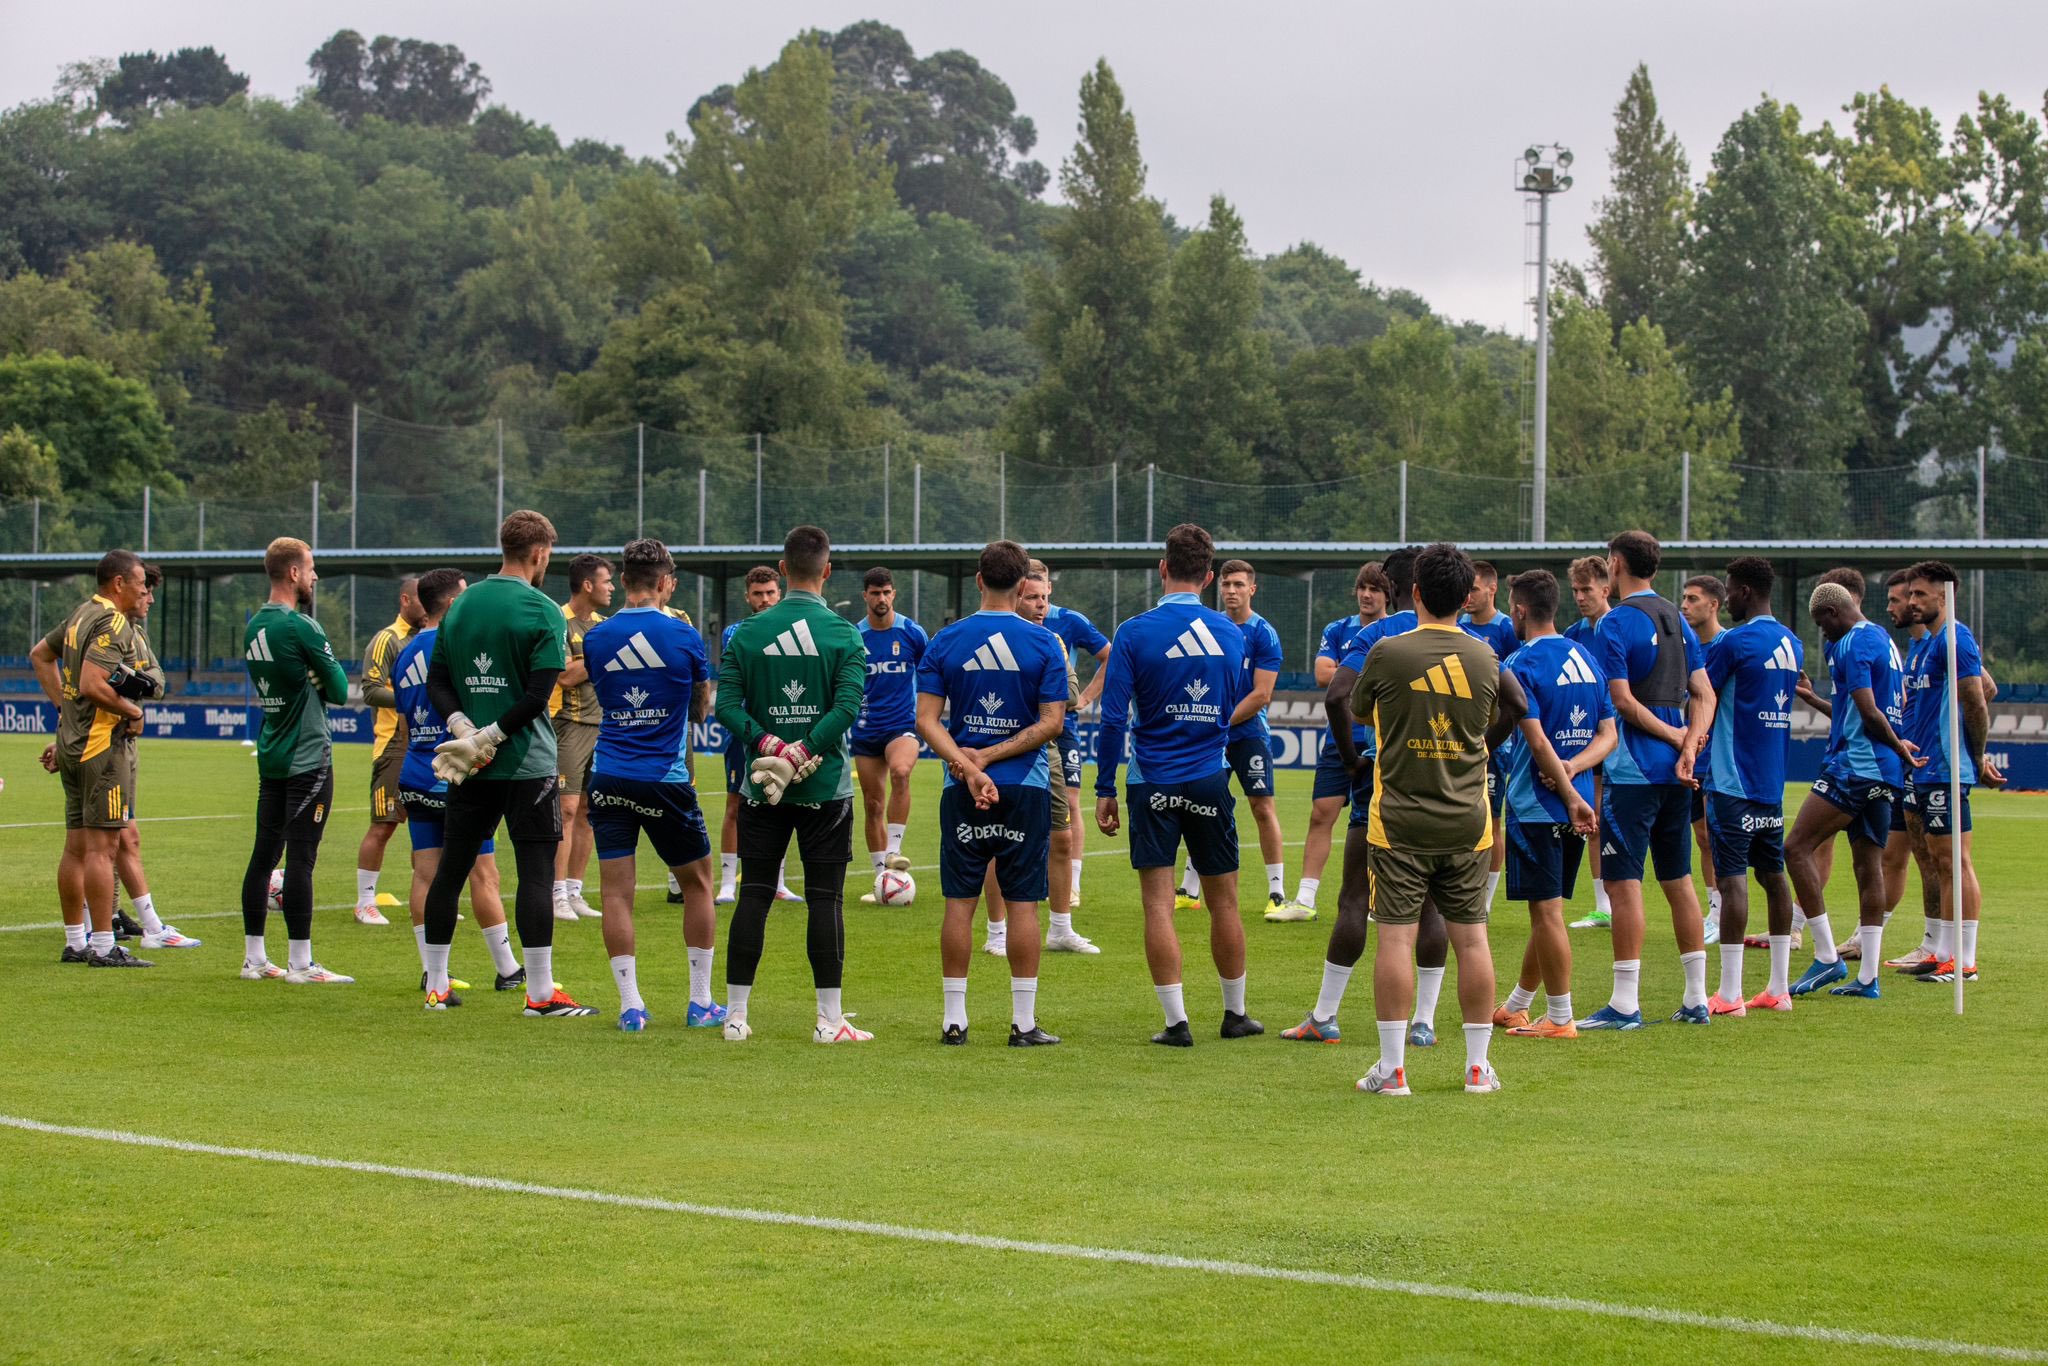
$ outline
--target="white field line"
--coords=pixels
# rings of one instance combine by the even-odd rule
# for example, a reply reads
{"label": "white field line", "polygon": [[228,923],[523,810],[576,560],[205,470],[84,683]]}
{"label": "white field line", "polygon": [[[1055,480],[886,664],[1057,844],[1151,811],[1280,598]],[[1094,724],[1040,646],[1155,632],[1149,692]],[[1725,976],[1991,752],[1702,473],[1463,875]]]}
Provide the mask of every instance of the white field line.
{"label": "white field line", "polygon": [[1391,1295],[1640,1322],[1679,1328],[1946,1356],[2029,1362],[2048,1361],[2048,1351],[1815,1325],[1795,1324],[1651,1306],[1394,1279],[1124,1249],[1009,1238],[888,1223],[682,1201],[264,1149],[224,1146],[117,1130],[54,1124],[0,1113],[0,1126],[48,1136],[446,1185],[499,1194],[527,1196],[733,1222],[792,1227],[919,1243],[1245,1279],[1286,1282]]}
{"label": "white field line", "polygon": [[[231,820],[254,820],[253,813],[242,812],[196,815],[141,817],[136,818],[136,824]],[[0,829],[64,828],[65,821],[59,820],[0,824]],[[332,814],[356,813],[369,810],[365,807],[332,807]]]}

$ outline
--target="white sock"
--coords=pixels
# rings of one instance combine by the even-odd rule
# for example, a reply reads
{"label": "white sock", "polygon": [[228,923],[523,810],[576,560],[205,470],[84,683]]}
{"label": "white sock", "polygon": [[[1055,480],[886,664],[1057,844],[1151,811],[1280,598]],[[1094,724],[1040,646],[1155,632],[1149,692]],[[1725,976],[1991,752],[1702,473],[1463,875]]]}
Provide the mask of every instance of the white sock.
{"label": "white sock", "polygon": [[1526,1011],[1534,1002],[1535,990],[1523,987],[1518,983],[1509,994],[1504,1008],[1510,1014],[1520,1011]]}
{"label": "white sock", "polygon": [[1861,955],[1857,977],[1860,984],[1876,982],[1882,955],[1883,926],[1873,926],[1859,926],[1858,937],[1861,947]]}
{"label": "white sock", "polygon": [[496,972],[503,976],[509,976],[519,971],[519,964],[509,946],[510,925],[502,922],[498,925],[482,928],[481,933],[493,960]]}
{"label": "white sock", "polygon": [[1488,1022],[1480,1024],[1465,1023],[1463,1027],[1466,1050],[1466,1064],[1468,1068],[1476,1067],[1489,1071],[1488,1051],[1495,1026]]}
{"label": "white sock", "polygon": [[1169,985],[1155,985],[1155,992],[1164,1013],[1166,1025],[1170,1026],[1187,1021],[1187,1015],[1184,1007],[1182,983],[1177,982]]}
{"label": "white sock", "polygon": [[1320,882],[1320,878],[1304,878],[1299,881],[1296,901],[1303,906],[1313,909]]}
{"label": "white sock", "polygon": [[672,895],[681,895],[682,890],[679,881],[672,872],[666,875],[667,891]]}
{"label": "white sock", "polygon": [[420,924],[413,927],[421,964],[423,970],[430,968],[427,956],[426,931],[424,924]]}
{"label": "white sock", "polygon": [[1954,955],[1954,947],[1956,939],[1956,932],[1954,922],[1943,920],[1938,923],[1935,939],[1935,953],[1937,958],[1944,961],[1951,959]]}
{"label": "white sock", "polygon": [[1070,859],[1071,875],[1071,896],[1075,899],[1079,898],[1081,887],[1082,873],[1084,865],[1083,860],[1079,858]]}
{"label": "white sock", "polygon": [[1639,986],[1640,960],[1617,960],[1613,966],[1613,989],[1610,1004],[1617,1013],[1628,1014],[1639,1012]]}
{"label": "white sock", "polygon": [[134,898],[133,904],[136,915],[146,934],[155,935],[161,934],[164,925],[153,907],[153,896],[146,893]]}
{"label": "white sock", "polygon": [[888,853],[895,854],[900,853],[906,826],[902,824],[890,823],[885,826],[887,841],[886,849]]}
{"label": "white sock", "polygon": [[1376,1067],[1382,1076],[1391,1076],[1405,1067],[1405,1050],[1408,1026],[1405,1021],[1377,1021],[1377,1026],[1380,1042],[1380,1060]]}
{"label": "white sock", "polygon": [[1560,1025],[1571,1023],[1574,1018],[1573,1014],[1572,993],[1552,994],[1548,999],[1548,1018],[1552,1023]]}
{"label": "white sock", "polygon": [[1224,1010],[1229,1013],[1241,1016],[1245,1014],[1246,976],[1242,974],[1234,979],[1220,979]]}
{"label": "white sock", "polygon": [[815,988],[818,1017],[835,1024],[844,1020],[840,988]]}
{"label": "white sock", "polygon": [[715,949],[690,947],[687,951],[691,1003],[702,1006],[712,1005],[711,985]]}
{"label": "white sock", "polygon": [[567,879],[566,884],[568,895],[572,898],[581,899],[584,888],[584,881],[580,879]]}
{"label": "white sock", "polygon": [[1035,977],[1011,977],[1011,988],[1013,1007],[1013,1027],[1021,1032],[1028,1033],[1036,1028],[1035,1011],[1035,1000],[1039,980]]}
{"label": "white sock", "polygon": [[1071,922],[1071,913],[1050,913],[1049,935],[1065,935],[1073,933]]}
{"label": "white sock", "polygon": [[644,1003],[637,985],[637,969],[636,956],[631,954],[610,957],[609,962],[620,993],[620,1012],[635,1009],[644,1009]]}
{"label": "white sock", "polygon": [[752,989],[751,984],[727,983],[728,998],[727,1004],[728,1020],[742,1022],[746,1020],[749,997]]}
{"label": "white sock", "polygon": [[1489,872],[1486,880],[1482,905],[1487,906],[1491,905],[1503,875],[1499,872]]}
{"label": "white sock", "polygon": [[111,952],[115,946],[115,938],[112,930],[104,931],[91,931],[89,938],[89,947],[92,954],[105,955]]}
{"label": "white sock", "polygon": [[987,945],[1000,948],[1006,946],[1007,940],[1007,920],[997,922],[990,922],[987,926],[986,941]]}
{"label": "white sock", "polygon": [[552,974],[552,945],[545,948],[526,946],[523,951],[527,970],[526,995],[529,1000],[545,1002],[551,999],[556,988]]}
{"label": "white sock", "polygon": [[1722,893],[1716,888],[1708,890],[1707,905],[1708,903],[1707,917],[1708,921],[1717,925],[1719,924],[1722,907]]}
{"label": "white sock", "polygon": [[1445,967],[1417,968],[1416,998],[1413,1019],[1434,1027],[1434,1019],[1446,971]]}
{"label": "white sock", "polygon": [[245,962],[252,964],[261,964],[267,961],[267,949],[263,935],[245,935]]}
{"label": "white sock", "polygon": [[[65,937],[67,948],[78,951],[85,951],[89,942],[89,931],[85,924],[72,925],[67,923],[64,927]],[[261,943],[260,939],[255,942]]]}
{"label": "white sock", "polygon": [[738,854],[722,854],[720,858],[720,886],[729,890],[735,886],[738,869]]}
{"label": "white sock", "polygon": [[356,871],[356,878],[358,890],[358,905],[374,903],[379,877],[379,870],[364,869],[359,867]]}
{"label": "white sock", "polygon": [[969,1022],[966,1008],[967,978],[942,977],[943,1015],[943,1026],[947,1028],[957,1027],[965,1029]]}
{"label": "white sock", "polygon": [[1285,863],[1265,864],[1269,896],[1284,898],[1285,870]]}
{"label": "white sock", "polygon": [[428,976],[428,990],[442,994],[449,990],[448,977],[448,964],[451,946],[424,943],[424,927],[421,927],[423,964]]}
{"label": "white sock", "polygon": [[877,872],[881,871],[888,857],[888,851],[870,851],[870,857],[873,870]]}
{"label": "white sock", "polygon": [[1704,1005],[1708,999],[1705,985],[1706,971],[1706,955],[1704,949],[1681,954],[1680,959],[1684,977],[1682,1004],[1689,1007]]}
{"label": "white sock", "polygon": [[302,971],[311,967],[313,960],[310,940],[288,940],[288,970]]}
{"label": "white sock", "polygon": [[1812,938],[1816,961],[1827,965],[1838,961],[1839,954],[1828,916],[1824,914],[1817,917],[1808,917],[1806,927]]}
{"label": "white sock", "polygon": [[1802,906],[1796,900],[1793,909],[1792,932],[1795,936],[1802,932],[1807,922],[1807,916]]}
{"label": "white sock", "polygon": [[1595,881],[1594,888],[1595,909],[1598,914],[1611,916],[1611,900],[1603,882]]}
{"label": "white sock", "polygon": [[1978,932],[1981,921],[1965,920],[1961,924],[1961,947],[1956,959],[1959,968],[1973,968],[1977,966]]}
{"label": "white sock", "polygon": [[567,881],[557,879],[552,884],[552,900],[558,902],[564,900],[567,895]]}
{"label": "white sock", "polygon": [[1186,864],[1180,888],[1183,894],[1192,899],[1199,899],[1201,891],[1199,878],[1191,859]]}
{"label": "white sock", "polygon": [[1718,994],[1723,1000],[1738,1004],[1744,1002],[1743,988],[1744,946],[1739,940],[1731,944],[1725,941],[1720,945],[1721,973]]}
{"label": "white sock", "polygon": [[1768,935],[1769,979],[1766,990],[1771,996],[1785,996],[1789,991],[1789,973],[1791,950],[1791,935]]}
{"label": "white sock", "polygon": [[1335,1021],[1354,968],[1326,961],[1323,966],[1322,983],[1314,1013],[1317,1019],[1327,1022]]}
{"label": "white sock", "polygon": [[1937,918],[1923,916],[1924,927],[1923,938],[1917,952],[1924,954],[1933,954],[1939,941],[1940,927],[1943,922]]}

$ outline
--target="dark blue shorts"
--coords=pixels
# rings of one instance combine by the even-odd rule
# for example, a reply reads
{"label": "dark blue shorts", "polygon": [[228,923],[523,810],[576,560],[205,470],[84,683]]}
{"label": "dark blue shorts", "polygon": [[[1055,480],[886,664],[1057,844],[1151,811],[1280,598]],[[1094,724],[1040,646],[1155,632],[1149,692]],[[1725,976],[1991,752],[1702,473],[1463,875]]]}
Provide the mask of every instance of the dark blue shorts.
{"label": "dark blue shorts", "polygon": [[[411,847],[415,850],[439,850],[444,846],[446,793],[435,793],[405,788],[398,793],[406,816]],[[486,839],[478,854],[495,853],[495,839]]]}
{"label": "dark blue shorts", "polygon": [[1368,761],[1354,777],[1349,799],[1350,805],[1349,825],[1353,828],[1365,827],[1369,822],[1371,803],[1375,788],[1376,762]]}
{"label": "dark blue shorts", "polygon": [[855,758],[885,758],[887,747],[899,739],[916,739],[914,731],[906,728],[901,730],[892,730],[865,736],[850,733],[849,742],[851,756]]}
{"label": "dark blue shorts", "polygon": [[748,767],[748,758],[739,745],[729,744],[724,754],[726,793],[738,796],[742,791]]}
{"label": "dark blue shorts", "polygon": [[1642,881],[1647,867],[1654,865],[1656,880],[1663,882],[1691,877],[1691,789],[1682,784],[1620,784],[1604,783],[1601,819],[1601,876],[1604,881]]}
{"label": "dark blue shorts", "polygon": [[976,808],[965,784],[949,783],[940,798],[940,865],[942,893],[948,899],[972,899],[981,895],[989,864],[995,864],[997,885],[1006,901],[1043,902],[1048,894],[1049,839],[1051,820],[1050,794],[1047,788],[1021,785],[998,785],[998,804],[984,810]]}
{"label": "dark blue shorts", "polygon": [[1234,800],[1226,769],[1192,782],[1170,784],[1132,783],[1126,788],[1127,823],[1133,868],[1177,867],[1179,849],[1183,841],[1198,876],[1219,876],[1237,871],[1239,864],[1237,835],[1234,822]]}
{"label": "dark blue shorts", "polygon": [[1947,838],[1958,832],[1969,833],[1972,828],[1970,800],[1971,786],[1964,784],[1961,789],[1960,825],[1951,816],[1949,787],[1946,783],[1935,785],[1913,785],[1904,804],[1919,816],[1924,835]]}
{"label": "dark blue shorts", "polygon": [[595,772],[588,787],[589,813],[597,856],[601,861],[635,855],[640,834],[644,832],[658,859],[669,868],[679,867],[709,856],[711,849],[706,823],[694,789],[687,783],[626,778]]}
{"label": "dark blue shorts", "polygon": [[1498,752],[1489,755],[1487,770],[1487,792],[1490,815],[1497,822],[1503,818],[1507,779]]}
{"label": "dark blue shorts", "polygon": [[1851,838],[1882,848],[1888,841],[1892,807],[1897,799],[1892,787],[1881,779],[1847,775],[1825,766],[1812,785],[1813,792],[1851,817],[1847,832]]}
{"label": "dark blue shorts", "polygon": [[1716,878],[1740,876],[1752,868],[1760,873],[1781,873],[1785,868],[1783,803],[1762,802],[1717,792],[1707,797],[1706,817]]}
{"label": "dark blue shorts", "polygon": [[1269,797],[1273,795],[1273,762],[1269,741],[1264,737],[1249,737],[1229,742],[1226,748],[1226,758],[1243,792],[1248,796]]}
{"label": "dark blue shorts", "polygon": [[1069,718],[1058,742],[1062,763],[1065,787],[1076,790],[1082,785],[1083,751],[1073,722]]}
{"label": "dark blue shorts", "polygon": [[1889,828],[1891,834],[1895,834],[1908,832],[1909,828],[1907,821],[1908,814],[1918,814],[1915,802],[1915,789],[1908,787],[1900,792],[1897,800],[1892,803]]}
{"label": "dark blue shorts", "polygon": [[1503,823],[1506,846],[1505,874],[1508,900],[1530,902],[1569,898],[1575,893],[1576,877],[1585,851],[1585,839],[1565,823],[1525,823],[1510,817]]}
{"label": "dark blue shorts", "polygon": [[[1692,789],[1691,806],[1691,821],[1697,823],[1708,818],[1709,812],[1706,789],[1703,784],[1701,787]],[[1716,865],[1718,871],[1719,863],[1717,854]]]}
{"label": "dark blue shorts", "polygon": [[1334,797],[1349,800],[1353,784],[1333,743],[1326,736],[1316,762],[1312,801]]}

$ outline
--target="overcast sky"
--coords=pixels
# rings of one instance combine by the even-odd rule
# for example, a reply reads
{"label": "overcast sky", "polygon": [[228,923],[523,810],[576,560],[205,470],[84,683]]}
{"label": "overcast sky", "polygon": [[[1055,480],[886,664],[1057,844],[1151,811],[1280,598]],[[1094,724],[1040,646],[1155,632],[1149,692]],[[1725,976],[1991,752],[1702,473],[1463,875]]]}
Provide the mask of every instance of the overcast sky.
{"label": "overcast sky", "polygon": [[255,91],[288,98],[306,79],[305,57],[339,27],[455,43],[486,71],[496,100],[553,127],[565,142],[584,135],[658,155],[697,95],[768,61],[797,30],[876,18],[902,29],[918,52],[964,48],[1005,79],[1040,130],[1039,158],[1055,168],[1073,143],[1078,79],[1099,55],[1108,57],[1135,113],[1153,191],[1185,222],[1198,221],[1219,189],[1237,205],[1261,254],[1309,239],[1339,254],[1374,281],[1417,290],[1442,312],[1520,331],[1525,300],[1523,206],[1512,188],[1513,161],[1530,141],[1567,143],[1577,154],[1574,189],[1556,201],[1553,253],[1584,260],[1584,226],[1605,186],[1613,107],[1635,62],[1648,61],[1663,108],[1700,177],[1727,122],[1762,92],[1799,105],[1812,121],[1833,116],[1852,93],[1884,85],[1950,120],[1990,89],[2039,114],[2048,77],[2048,3],[1988,0],[1940,6],[1896,0],[1723,0],[1719,3],[1416,4],[1094,0],[996,4],[933,0],[746,4],[391,0],[95,0],[83,7],[0,0],[0,105],[44,96],[67,60],[211,44],[251,77]]}

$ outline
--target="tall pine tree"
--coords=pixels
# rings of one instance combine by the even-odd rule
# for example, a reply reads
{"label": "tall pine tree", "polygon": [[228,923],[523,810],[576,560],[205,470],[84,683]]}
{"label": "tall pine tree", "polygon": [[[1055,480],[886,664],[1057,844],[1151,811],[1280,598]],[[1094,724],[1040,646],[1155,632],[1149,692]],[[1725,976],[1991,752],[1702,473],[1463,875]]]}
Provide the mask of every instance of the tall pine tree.
{"label": "tall pine tree", "polygon": [[1662,122],[1647,66],[1637,65],[1615,110],[1615,144],[1610,155],[1613,193],[1600,201],[1596,220],[1587,231],[1595,250],[1594,273],[1602,281],[1602,304],[1618,332],[1640,318],[1662,324],[1684,268],[1684,227],[1690,208],[1689,168],[1683,148]]}
{"label": "tall pine tree", "polygon": [[1164,467],[1216,480],[1255,482],[1259,473],[1252,443],[1276,424],[1278,411],[1269,341],[1257,328],[1262,282],[1248,255],[1242,220],[1221,194],[1212,197],[1207,225],[1181,245],[1172,259],[1156,345],[1160,376],[1153,427],[1156,458]]}

